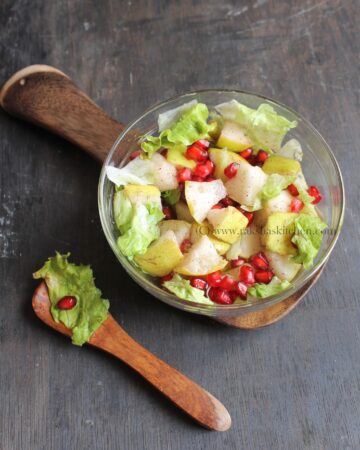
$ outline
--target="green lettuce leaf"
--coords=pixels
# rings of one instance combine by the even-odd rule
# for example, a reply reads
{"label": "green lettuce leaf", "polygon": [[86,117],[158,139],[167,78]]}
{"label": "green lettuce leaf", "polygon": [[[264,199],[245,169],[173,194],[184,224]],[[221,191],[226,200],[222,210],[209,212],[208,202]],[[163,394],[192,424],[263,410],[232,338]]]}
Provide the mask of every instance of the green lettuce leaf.
{"label": "green lettuce leaf", "polygon": [[213,305],[213,302],[207,298],[202,290],[192,287],[189,280],[183,278],[179,275],[175,274],[173,278],[169,281],[164,282],[163,285],[164,287],[177,296],[182,299],[194,302],[205,304],[209,304]]}
{"label": "green lettuce leaf", "polygon": [[161,194],[162,198],[168,205],[172,206],[176,204],[180,199],[181,193],[179,189],[175,189],[171,190],[163,191]]}
{"label": "green lettuce leaf", "polygon": [[[109,301],[102,298],[101,290],[97,289],[94,283],[93,273],[90,266],[78,265],[68,262],[69,254],[62,255],[57,252],[54,257],[49,258],[45,263],[43,267],[33,274],[34,279],[44,279],[47,286],[51,303],[51,313],[55,322],[64,324],[68,328],[72,330],[72,340],[73,344],[81,346],[88,341],[93,333],[103,322],[107,318],[109,305]],[[76,305],[70,310],[61,310],[57,308],[57,302],[62,298],[67,295],[76,297],[77,301]]]}
{"label": "green lettuce leaf", "polygon": [[251,296],[259,298],[265,298],[279,293],[290,287],[291,287],[291,283],[287,280],[281,281],[278,277],[274,277],[269,284],[257,283],[248,289],[248,292]]}
{"label": "green lettuce leaf", "polygon": [[198,103],[196,99],[186,103],[176,108],[167,111],[158,115],[158,126],[159,132],[161,132],[166,129],[170,128],[181,116],[184,112],[188,110],[194,106]]}
{"label": "green lettuce leaf", "polygon": [[207,106],[202,103],[198,103],[189,109],[185,110],[170,127],[161,131],[160,135],[158,136],[147,135],[141,145],[142,148],[149,158],[158,150],[161,148],[170,148],[178,144],[189,145],[200,139],[204,139],[208,134],[212,127],[207,122],[209,114]]}
{"label": "green lettuce leaf", "polygon": [[300,162],[301,162],[303,157],[303,153],[301,145],[299,141],[295,139],[291,139],[285,143],[277,153],[279,155],[286,157],[290,159],[294,159]]}
{"label": "green lettuce leaf", "polygon": [[132,216],[132,204],[124,190],[119,191],[115,192],[113,202],[113,209],[114,219],[117,227],[121,233],[125,233],[130,225]]}
{"label": "green lettuce leaf", "polygon": [[127,230],[117,239],[117,244],[121,252],[131,260],[136,255],[144,254],[151,242],[160,236],[160,232],[158,224],[164,217],[164,215],[159,205],[150,203],[145,205],[140,203],[132,206],[132,212],[131,219],[126,224],[122,225]]}
{"label": "green lettuce leaf", "polygon": [[291,259],[295,262],[303,264],[304,268],[308,269],[312,266],[315,259],[321,246],[323,238],[323,234],[322,231],[328,227],[319,217],[306,214],[300,214],[295,220],[295,232],[292,241],[298,248],[298,254]]}
{"label": "green lettuce leaf", "polygon": [[145,185],[156,184],[156,171],[155,173],[153,162],[149,160],[145,160],[138,158],[136,158],[121,168],[110,166],[106,166],[106,172],[107,178],[117,186],[123,186],[129,184],[141,185]]}
{"label": "green lettuce leaf", "polygon": [[277,113],[271,105],[264,103],[259,106],[257,110],[248,107],[234,100],[230,101],[216,106],[216,110],[227,120],[235,121],[244,128],[247,134],[253,142],[254,149],[262,149],[271,152],[280,150],[282,141],[287,132],[298,125],[296,121],[290,121]]}

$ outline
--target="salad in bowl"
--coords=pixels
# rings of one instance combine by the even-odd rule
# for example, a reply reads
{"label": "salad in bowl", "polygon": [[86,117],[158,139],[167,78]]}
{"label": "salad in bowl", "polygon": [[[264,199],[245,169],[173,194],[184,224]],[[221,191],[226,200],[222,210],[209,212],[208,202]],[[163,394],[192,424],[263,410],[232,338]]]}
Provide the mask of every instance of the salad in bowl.
{"label": "salad in bowl", "polygon": [[328,226],[321,210],[322,198],[328,196],[313,181],[308,186],[302,166],[303,153],[301,140],[286,137],[299,124],[277,112],[271,104],[264,102],[253,108],[233,98],[213,106],[194,98],[158,114],[157,129],[140,137],[137,147],[119,167],[114,164],[107,164],[105,170],[107,179],[113,184],[112,211],[117,252],[127,259],[132,269],[143,274],[166,293],[174,295],[183,302],[217,306],[242,305],[282,293],[292,288],[301,274],[312,269],[323,243],[324,231]]}

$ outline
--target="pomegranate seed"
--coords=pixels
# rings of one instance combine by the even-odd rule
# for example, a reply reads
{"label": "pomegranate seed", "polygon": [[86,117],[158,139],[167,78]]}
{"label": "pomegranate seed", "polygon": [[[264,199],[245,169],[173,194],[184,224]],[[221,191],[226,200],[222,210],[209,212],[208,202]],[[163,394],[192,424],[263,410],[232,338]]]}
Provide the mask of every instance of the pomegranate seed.
{"label": "pomegranate seed", "polygon": [[69,310],[73,308],[76,305],[77,301],[76,297],[72,296],[65,296],[59,300],[56,305],[58,309],[63,310]]}
{"label": "pomegranate seed", "polygon": [[223,289],[228,290],[228,291],[233,289],[236,283],[234,279],[227,275],[225,275],[221,280],[220,284],[218,285]]}
{"label": "pomegranate seed", "polygon": [[235,163],[231,163],[224,169],[224,173],[226,177],[230,179],[236,176],[238,169],[238,165]]}
{"label": "pomegranate seed", "polygon": [[165,158],[167,158],[168,152],[168,150],[166,149],[164,149],[160,151],[160,154]]}
{"label": "pomegranate seed", "polygon": [[170,273],[162,277],[161,278],[161,284],[162,284],[167,281],[169,281],[173,278],[174,274],[172,273]]}
{"label": "pomegranate seed", "polygon": [[208,182],[215,181],[215,178],[211,176],[210,176],[208,177],[207,177],[205,181]]}
{"label": "pomegranate seed", "polygon": [[241,266],[245,263],[245,259],[241,258],[237,258],[239,259],[232,260],[231,259],[230,264],[232,268],[236,268]]}
{"label": "pomegranate seed", "polygon": [[239,274],[239,280],[243,282],[247,285],[252,285],[255,283],[255,279],[254,274],[255,273],[254,268],[248,265],[244,265],[240,267]]}
{"label": "pomegranate seed", "polygon": [[238,297],[239,296],[237,292],[235,291],[230,291],[229,294],[230,298],[233,304],[235,301]]}
{"label": "pomegranate seed", "polygon": [[233,302],[229,294],[226,290],[219,288],[211,288],[209,291],[208,295],[211,300],[216,303],[221,304],[232,304]]}
{"label": "pomegranate seed", "polygon": [[163,214],[165,215],[165,219],[171,219],[173,215],[172,212],[171,208],[167,206],[164,206],[162,209]]}
{"label": "pomegranate seed", "polygon": [[137,151],[134,151],[130,154],[129,159],[129,160],[133,160],[140,156],[141,152],[141,150],[135,150]]}
{"label": "pomegranate seed", "polygon": [[296,198],[295,198],[291,201],[290,206],[290,211],[294,213],[298,213],[304,206],[304,204],[300,199]]}
{"label": "pomegranate seed", "polygon": [[195,145],[199,146],[199,147],[204,149],[208,149],[210,145],[210,142],[204,139],[200,140],[199,140],[194,143]]}
{"label": "pomegranate seed", "polygon": [[197,161],[205,161],[208,157],[208,153],[206,149],[202,148],[195,144],[194,144],[187,148],[185,155],[187,159]]}
{"label": "pomegranate seed", "polygon": [[205,290],[207,286],[207,285],[206,281],[200,278],[192,278],[190,281],[191,286],[193,286],[193,287],[201,290]]}
{"label": "pomegranate seed", "polygon": [[184,239],[181,244],[180,247],[181,252],[183,253],[187,252],[190,248],[192,244],[190,240],[188,239]]}
{"label": "pomegranate seed", "polygon": [[248,288],[246,284],[240,281],[241,282],[237,282],[235,286],[235,292],[241,299],[245,300],[247,297],[247,290]]}
{"label": "pomegranate seed", "polygon": [[248,157],[247,161],[252,165],[256,165],[257,163],[257,159],[256,155],[252,154]]}
{"label": "pomegranate seed", "polygon": [[245,158],[243,159],[248,159],[252,154],[252,149],[250,148],[248,148],[244,150],[239,153],[241,157]]}
{"label": "pomegranate seed", "polygon": [[256,269],[265,270],[269,268],[269,264],[268,260],[263,252],[260,252],[254,255],[250,258],[250,262]]}
{"label": "pomegranate seed", "polygon": [[177,179],[179,183],[183,183],[183,182],[191,180],[192,176],[192,174],[191,169],[187,168],[182,168],[177,171]]}
{"label": "pomegranate seed", "polygon": [[251,224],[253,221],[254,217],[254,213],[246,211],[241,211],[246,218],[248,219],[248,223],[247,226],[251,225]]}
{"label": "pomegranate seed", "polygon": [[222,275],[220,271],[216,271],[216,272],[211,273],[206,276],[206,280],[209,286],[214,287],[219,286],[219,285],[221,281]]}
{"label": "pomegranate seed", "polygon": [[287,188],[288,192],[293,196],[295,197],[299,195],[299,192],[297,188],[294,184],[290,184]]}
{"label": "pomegranate seed", "polygon": [[319,203],[322,199],[322,196],[320,192],[316,186],[310,186],[307,191],[308,192],[310,196],[314,197],[314,199],[311,203],[315,205],[315,204]]}
{"label": "pomegranate seed", "polygon": [[204,182],[205,181],[202,177],[194,175],[193,174],[192,181],[200,182]]}
{"label": "pomegranate seed", "polygon": [[202,181],[208,176],[211,174],[211,169],[209,165],[207,165],[208,160],[207,162],[203,164],[199,164],[195,167],[194,172],[195,176],[200,177]]}
{"label": "pomegranate seed", "polygon": [[255,279],[257,282],[266,284],[270,283],[274,275],[270,270],[260,270],[255,273]]}
{"label": "pomegranate seed", "polygon": [[210,170],[210,174],[214,174],[213,173],[215,169],[215,166],[213,162],[209,159],[210,160],[207,160],[205,164],[208,168]]}
{"label": "pomegranate seed", "polygon": [[231,198],[227,196],[226,198],[225,196],[225,198],[221,200],[221,203],[225,206],[233,206],[237,203],[231,199]]}
{"label": "pomegranate seed", "polygon": [[218,203],[218,204],[213,205],[211,209],[222,209],[224,206],[223,205]]}
{"label": "pomegranate seed", "polygon": [[256,156],[256,160],[257,164],[261,165],[268,159],[269,155],[266,151],[262,150],[259,150]]}

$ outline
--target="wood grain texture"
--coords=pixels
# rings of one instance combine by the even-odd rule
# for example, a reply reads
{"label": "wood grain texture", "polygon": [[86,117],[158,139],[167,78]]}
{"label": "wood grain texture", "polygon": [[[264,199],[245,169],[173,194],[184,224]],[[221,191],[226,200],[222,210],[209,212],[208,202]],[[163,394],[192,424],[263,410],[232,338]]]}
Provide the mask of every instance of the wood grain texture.
{"label": "wood grain texture", "polygon": [[[360,363],[359,254],[360,143],[359,34],[360,13],[358,0],[299,1],[161,1],[66,0],[0,1],[0,84],[23,66],[36,63],[54,65],[76,80],[80,88],[113,117],[128,122],[154,102],[188,90],[216,87],[243,88],[271,96],[294,108],[312,121],[332,147],[340,163],[347,187],[347,211],[343,233],[317,285],[284,321],[252,333],[226,327],[212,321],[170,308],[143,292],[119,266],[101,231],[97,208],[98,164],[66,142],[0,112],[0,280],[2,291],[0,307],[0,450],[119,450],[191,450],[195,449],[298,450],[357,450],[360,446]],[[54,250],[71,251],[73,261],[92,264],[98,285],[112,302],[111,314],[139,342],[202,385],[225,403],[234,421],[228,433],[210,433],[195,426],[142,380],[117,362],[88,347],[78,349],[39,322],[31,310],[30,299],[35,286],[30,276]]]}

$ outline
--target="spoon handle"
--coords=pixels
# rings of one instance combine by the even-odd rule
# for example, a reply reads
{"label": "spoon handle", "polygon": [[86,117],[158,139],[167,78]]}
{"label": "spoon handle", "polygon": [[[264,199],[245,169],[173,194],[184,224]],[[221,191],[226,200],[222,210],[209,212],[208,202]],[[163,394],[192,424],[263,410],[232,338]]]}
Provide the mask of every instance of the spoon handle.
{"label": "spoon handle", "polygon": [[116,121],[107,114],[76,86],[70,78],[58,69],[44,65],[33,65],[25,68],[14,74],[3,86],[0,92],[0,104],[4,110],[13,115],[42,127],[60,136],[82,148],[102,163],[124,126]]}
{"label": "spoon handle", "polygon": [[214,397],[204,389],[145,349],[128,335],[119,325],[110,314],[103,324],[91,337],[89,344],[107,352],[121,360],[131,367],[162,393],[182,410],[200,424],[206,428],[219,431],[225,431],[231,426],[231,419],[229,414],[225,407]]}

